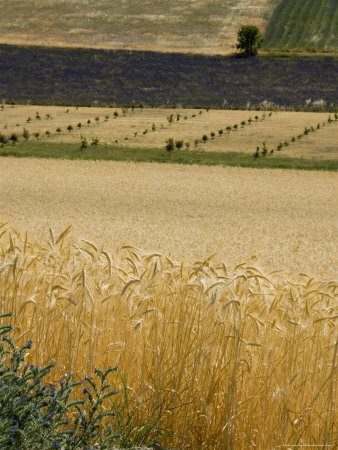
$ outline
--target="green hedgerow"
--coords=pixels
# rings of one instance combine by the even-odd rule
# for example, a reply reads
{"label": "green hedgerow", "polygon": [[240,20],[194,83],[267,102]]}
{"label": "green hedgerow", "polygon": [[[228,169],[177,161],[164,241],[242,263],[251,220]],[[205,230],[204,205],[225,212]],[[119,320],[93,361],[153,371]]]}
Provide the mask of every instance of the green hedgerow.
{"label": "green hedgerow", "polygon": [[[83,449],[93,445],[101,449],[108,449],[120,436],[113,431],[109,418],[117,414],[111,409],[103,408],[103,404],[106,399],[118,393],[107,381],[108,375],[118,369],[110,367],[104,372],[95,368],[96,381],[90,377],[85,377],[84,381],[72,381],[72,375],[68,374],[64,380],[60,381],[58,386],[52,383],[45,383],[44,379],[55,365],[52,363],[42,367],[32,365],[24,362],[27,353],[32,346],[30,339],[19,349],[8,335],[13,329],[8,325],[1,325],[0,330],[1,341],[0,346],[0,448],[47,450],[56,448],[71,449]],[[72,393],[82,385],[82,393],[83,397],[80,401],[72,399]],[[8,317],[12,314],[1,314],[0,319]]]}

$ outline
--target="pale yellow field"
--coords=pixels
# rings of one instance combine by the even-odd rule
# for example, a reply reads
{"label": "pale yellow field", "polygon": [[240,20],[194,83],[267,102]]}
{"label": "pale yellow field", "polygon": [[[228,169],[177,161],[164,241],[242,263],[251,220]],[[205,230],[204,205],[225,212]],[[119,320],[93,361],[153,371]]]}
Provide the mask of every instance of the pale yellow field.
{"label": "pale yellow field", "polygon": [[[97,136],[102,143],[114,144],[116,140],[119,145],[130,147],[164,148],[166,139],[172,137],[176,140],[182,139],[190,144],[189,150],[202,149],[206,151],[254,153],[257,146],[261,146],[264,141],[269,148],[275,148],[281,142],[289,141],[290,145],[276,155],[325,159],[338,159],[337,137],[338,121],[328,124],[329,113],[309,112],[274,112],[269,116],[270,112],[238,110],[208,110],[170,109],[162,108],[126,110],[124,115],[121,109],[109,108],[101,108],[38,106],[6,106],[0,111],[0,132],[9,135],[14,132],[21,134],[24,128],[29,131],[33,140],[36,132],[40,133],[39,139],[55,141],[80,142],[81,136],[85,136],[89,142]],[[305,128],[316,127],[319,122],[322,128],[293,143],[290,142],[292,137],[297,137]],[[206,144],[199,143],[196,148],[194,141],[202,138],[203,134],[207,134],[209,138]],[[226,127],[238,124],[238,130],[227,133]],[[251,125],[240,126],[242,121],[247,121],[252,118]],[[169,124],[167,118],[173,114],[173,123]],[[74,128],[71,132],[66,131],[69,124]],[[215,139],[210,139],[210,132],[215,132]],[[223,135],[218,135],[219,129],[223,129]],[[114,111],[118,111],[118,117],[114,118]],[[35,118],[38,111],[41,120]],[[45,131],[52,133],[46,138]],[[56,133],[57,128],[61,128],[62,132]],[[181,117],[177,123],[177,113]],[[76,127],[81,122],[81,128]],[[257,123],[254,116],[258,116]],[[151,130],[154,124],[155,131]],[[48,113],[52,118],[47,118]],[[31,121],[27,123],[29,116]],[[99,121],[94,120],[98,117]]]}
{"label": "pale yellow field", "polygon": [[20,232],[28,231],[31,238],[41,239],[48,234],[49,226],[59,233],[68,225],[73,225],[72,234],[75,239],[88,239],[110,250],[125,244],[133,245],[147,252],[159,252],[188,260],[203,259],[216,253],[214,261],[222,261],[230,268],[242,263],[253,263],[268,273],[275,270],[306,273],[327,278],[337,276],[338,177],[337,173],[254,169],[103,162],[0,158],[0,221],[5,222]]}
{"label": "pale yellow field", "polygon": [[115,48],[205,53],[227,53],[234,51],[233,47],[236,42],[236,33],[240,26],[248,23],[258,25],[263,32],[278,0],[183,0],[178,1],[148,0],[98,0],[94,2],[87,0],[32,0],[28,1],[14,0],[7,2],[1,0],[0,4],[1,8],[0,25],[0,41],[4,43],[41,45],[106,48]]}

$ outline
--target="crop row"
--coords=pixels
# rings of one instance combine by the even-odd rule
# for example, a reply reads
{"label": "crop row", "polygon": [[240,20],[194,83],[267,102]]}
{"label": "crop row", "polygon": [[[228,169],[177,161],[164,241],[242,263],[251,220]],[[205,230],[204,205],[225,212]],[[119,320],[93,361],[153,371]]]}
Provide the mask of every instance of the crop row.
{"label": "crop row", "polygon": [[283,147],[287,147],[291,144],[296,142],[296,141],[301,139],[306,136],[317,131],[326,126],[326,124],[330,124],[338,120],[338,115],[336,112],[334,115],[334,119],[331,118],[331,115],[328,116],[327,122],[322,122],[322,124],[319,123],[315,126],[305,127],[304,131],[296,137],[292,136],[290,140],[288,140],[281,142],[274,148],[268,149],[268,148],[265,142],[263,142],[262,147],[256,146],[256,152],[254,153],[254,157],[257,158],[261,156],[265,157],[269,155],[273,155],[275,151],[282,151]]}

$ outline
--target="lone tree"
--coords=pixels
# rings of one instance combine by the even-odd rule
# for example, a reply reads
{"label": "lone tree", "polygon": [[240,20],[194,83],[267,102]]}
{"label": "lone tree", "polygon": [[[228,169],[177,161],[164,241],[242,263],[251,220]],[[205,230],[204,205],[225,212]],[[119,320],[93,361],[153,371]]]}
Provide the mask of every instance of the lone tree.
{"label": "lone tree", "polygon": [[243,50],[243,55],[247,57],[249,56],[253,56],[257,55],[257,51],[262,45],[263,40],[263,36],[260,34],[259,30],[256,26],[252,25],[243,25],[237,33],[237,40],[238,42],[236,48]]}

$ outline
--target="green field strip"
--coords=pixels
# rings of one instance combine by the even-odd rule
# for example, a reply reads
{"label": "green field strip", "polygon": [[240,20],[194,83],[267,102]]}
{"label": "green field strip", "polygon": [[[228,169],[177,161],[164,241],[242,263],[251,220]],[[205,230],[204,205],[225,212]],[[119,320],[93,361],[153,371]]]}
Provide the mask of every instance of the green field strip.
{"label": "green field strip", "polygon": [[328,19],[332,17],[330,27],[325,26],[325,21],[323,28],[324,32],[323,33],[323,37],[321,45],[324,48],[338,48],[338,9],[337,5],[336,0],[331,0],[330,4],[327,8],[327,15]]}
{"label": "green field strip", "polygon": [[79,144],[71,143],[55,143],[35,141],[33,142],[29,141],[15,145],[0,147],[0,157],[30,157],[51,159],[121,161],[142,163],[143,162],[191,165],[222,166],[258,168],[277,168],[303,170],[313,170],[338,171],[338,160],[321,160],[312,158],[302,158],[278,156],[256,158],[250,154],[235,151],[231,152],[219,152],[189,151],[181,150],[170,153],[162,148],[128,148],[115,145],[105,145],[89,146],[87,149],[81,150]]}
{"label": "green field strip", "polygon": [[320,8],[320,9],[317,15],[317,20],[319,24],[318,29],[319,34],[321,37],[317,44],[319,47],[324,46],[325,42],[324,41],[324,34],[328,27],[327,28],[328,12],[327,6],[323,1]]}
{"label": "green field strip", "polygon": [[317,16],[317,12],[323,4],[321,0],[308,0],[307,3],[308,7],[306,9],[302,18],[302,22],[304,25],[302,28],[299,28],[299,34],[298,39],[294,46],[297,47],[302,47],[303,43],[307,44],[306,43],[308,35],[312,35],[315,31],[313,28],[313,24],[316,19],[312,18]]}
{"label": "green field strip", "polygon": [[277,7],[272,16],[265,35],[264,44],[265,48],[316,49],[338,49],[338,4],[337,0],[283,0]]}
{"label": "green field strip", "polygon": [[273,47],[281,40],[284,32],[284,27],[281,26],[277,27],[276,26],[274,18],[278,14],[281,23],[286,22],[286,19],[289,17],[291,9],[293,8],[293,4],[290,2],[281,2],[278,6],[274,12],[270,23],[267,28],[264,39],[264,43],[269,42],[268,46]]}
{"label": "green field strip", "polygon": [[295,3],[295,7],[292,11],[291,18],[289,19],[289,23],[292,24],[292,28],[289,32],[288,38],[282,43],[286,46],[291,47],[297,47],[299,40],[300,35],[303,30],[304,23],[302,18],[311,6],[311,0],[302,0],[304,1]]}

